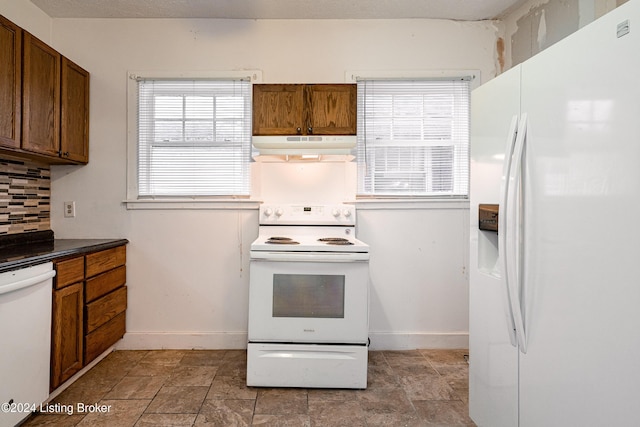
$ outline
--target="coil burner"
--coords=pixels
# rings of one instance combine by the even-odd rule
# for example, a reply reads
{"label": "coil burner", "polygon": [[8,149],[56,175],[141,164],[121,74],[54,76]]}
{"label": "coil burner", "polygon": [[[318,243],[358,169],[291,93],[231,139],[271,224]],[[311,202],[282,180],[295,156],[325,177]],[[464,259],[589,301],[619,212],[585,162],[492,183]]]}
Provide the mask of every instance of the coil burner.
{"label": "coil burner", "polygon": [[349,245],[353,245],[353,242],[352,242],[345,238],[335,237],[329,237],[325,238],[321,238],[317,241],[323,242],[329,245],[342,245],[346,246]]}
{"label": "coil burner", "polygon": [[286,237],[274,236],[269,238],[266,242],[268,244],[292,245],[296,245],[300,243],[291,239],[291,238]]}

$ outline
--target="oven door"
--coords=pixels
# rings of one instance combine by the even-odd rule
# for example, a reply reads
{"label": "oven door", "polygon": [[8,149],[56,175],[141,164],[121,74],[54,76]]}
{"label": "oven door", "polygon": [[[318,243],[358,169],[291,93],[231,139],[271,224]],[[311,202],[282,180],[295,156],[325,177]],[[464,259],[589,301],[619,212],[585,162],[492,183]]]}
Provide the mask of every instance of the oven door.
{"label": "oven door", "polygon": [[368,255],[342,257],[339,253],[285,253],[279,252],[269,255],[261,254],[253,256],[250,262],[250,280],[248,336],[250,342],[281,343],[331,343],[344,344],[349,343],[366,344],[368,339],[368,296],[369,278]]}

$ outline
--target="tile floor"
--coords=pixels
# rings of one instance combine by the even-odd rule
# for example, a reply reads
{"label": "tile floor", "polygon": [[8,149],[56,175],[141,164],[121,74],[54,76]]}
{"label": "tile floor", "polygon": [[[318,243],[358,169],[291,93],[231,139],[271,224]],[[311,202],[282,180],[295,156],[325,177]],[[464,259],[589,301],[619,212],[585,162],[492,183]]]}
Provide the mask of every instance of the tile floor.
{"label": "tile floor", "polygon": [[[246,354],[244,350],[161,350],[157,351],[114,351],[46,406],[50,413],[33,414],[23,426],[201,426],[322,426],[474,426],[468,415],[468,366],[464,358],[467,350],[369,351],[368,388],[364,390],[344,390],[277,388],[254,388],[245,386]],[[107,407],[106,412],[78,413],[78,403]],[[96,408],[87,405],[85,411]]]}

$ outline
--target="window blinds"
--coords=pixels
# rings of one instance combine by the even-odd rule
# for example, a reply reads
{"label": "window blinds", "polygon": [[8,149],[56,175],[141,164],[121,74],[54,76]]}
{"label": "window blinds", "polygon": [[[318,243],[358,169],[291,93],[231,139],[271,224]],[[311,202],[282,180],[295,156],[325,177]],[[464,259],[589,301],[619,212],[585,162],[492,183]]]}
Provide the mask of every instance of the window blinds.
{"label": "window blinds", "polygon": [[249,81],[235,80],[172,80],[142,79],[138,82],[138,192],[140,197],[175,196],[249,196],[249,164],[251,160],[251,85]]}
{"label": "window blinds", "polygon": [[452,80],[358,80],[358,134],[357,151],[358,173],[358,195],[464,197],[468,196],[469,164],[469,123],[470,85],[467,79]]}

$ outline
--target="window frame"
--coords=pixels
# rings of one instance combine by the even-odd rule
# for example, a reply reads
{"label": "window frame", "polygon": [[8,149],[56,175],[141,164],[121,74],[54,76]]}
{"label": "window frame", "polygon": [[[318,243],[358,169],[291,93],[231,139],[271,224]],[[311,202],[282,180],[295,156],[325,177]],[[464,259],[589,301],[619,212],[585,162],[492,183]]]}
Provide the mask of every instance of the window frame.
{"label": "window frame", "polygon": [[[469,88],[470,94],[475,88],[480,87],[480,70],[426,70],[408,71],[386,70],[351,70],[346,72],[346,81],[354,83],[363,80],[450,80],[465,79],[469,80]],[[468,204],[468,196],[443,195],[411,194],[373,194],[359,193],[360,181],[357,185],[356,203],[363,203],[367,205],[376,206],[383,204],[389,204],[407,207],[407,203],[413,204],[417,203],[436,204],[441,205],[444,201],[447,205]],[[356,155],[355,163],[357,168],[361,167]]]}
{"label": "window frame", "polygon": [[150,79],[176,80],[185,79],[249,79],[251,84],[262,82],[262,72],[258,70],[239,70],[235,71],[182,72],[160,71],[127,71],[127,197],[124,203],[127,209],[217,209],[238,208],[255,209],[259,203],[245,195],[239,196],[160,196],[151,197],[139,195],[138,169],[138,80]]}

